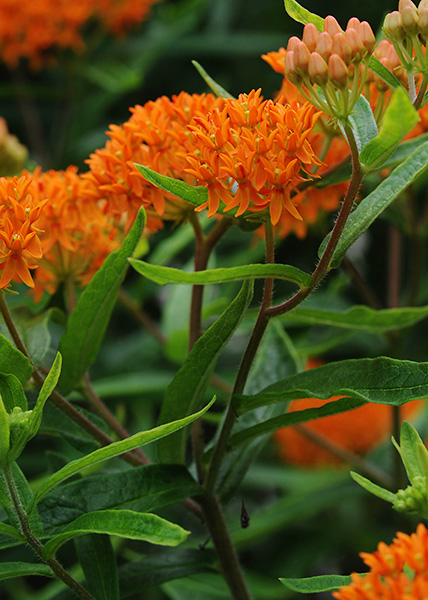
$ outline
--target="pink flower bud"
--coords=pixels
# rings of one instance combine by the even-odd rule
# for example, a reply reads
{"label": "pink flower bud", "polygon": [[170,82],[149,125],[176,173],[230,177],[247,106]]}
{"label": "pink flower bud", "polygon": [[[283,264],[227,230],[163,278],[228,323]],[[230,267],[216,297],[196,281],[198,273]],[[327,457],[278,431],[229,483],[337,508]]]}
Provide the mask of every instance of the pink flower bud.
{"label": "pink flower bud", "polygon": [[352,28],[346,29],[344,36],[351,50],[351,61],[360,61],[366,53],[366,50],[364,46],[360,37],[355,29]]}
{"label": "pink flower bud", "polygon": [[424,9],[419,9],[419,15],[418,24],[419,32],[424,40],[426,42],[428,38],[428,8],[422,8]]}
{"label": "pink flower bud", "polygon": [[310,52],[308,48],[304,42],[300,42],[296,47],[294,51],[294,62],[296,70],[300,71],[304,74],[306,74],[308,70],[308,66],[310,57]]}
{"label": "pink flower bud", "polygon": [[386,15],[384,22],[383,29],[385,36],[393,40],[398,39],[402,39],[404,35],[402,19],[401,15],[398,11],[394,11]]}
{"label": "pink flower bud", "polygon": [[292,36],[291,38],[290,36],[287,46],[287,51],[294,51],[296,48],[297,44],[298,44],[302,41],[296,36]]}
{"label": "pink flower bud", "polygon": [[319,53],[315,52],[311,52],[308,69],[309,76],[312,82],[317,84],[322,87],[327,83],[328,79],[328,66],[326,62]]}
{"label": "pink flower bud", "polygon": [[424,9],[428,8],[428,0],[421,0],[418,6],[419,11],[423,10]]}
{"label": "pink flower bud", "polygon": [[413,0],[399,0],[398,9],[401,13],[404,8],[411,8],[415,10],[417,10],[417,9],[416,5],[411,1]]}
{"label": "pink flower bud", "polygon": [[403,27],[407,33],[411,35],[417,33],[418,27],[418,21],[419,19],[418,14],[418,10],[413,8],[409,6],[405,6],[401,12]]}
{"label": "pink flower bud", "polygon": [[347,30],[351,29],[355,29],[357,32],[359,29],[360,22],[358,18],[354,17],[350,18],[347,25]]}
{"label": "pink flower bud", "polygon": [[342,32],[342,30],[339,24],[335,18],[330,15],[325,18],[324,25],[324,32],[328,33],[332,36],[338,33]]}
{"label": "pink flower bud", "polygon": [[308,48],[310,52],[314,52],[316,47],[317,42],[320,36],[320,33],[313,23],[309,23],[305,25],[303,32],[302,40]]}
{"label": "pink flower bud", "polygon": [[316,47],[316,51],[327,61],[332,52],[333,43],[332,38],[326,31],[320,34]]}
{"label": "pink flower bud", "polygon": [[352,56],[351,46],[349,44],[344,34],[345,33],[338,33],[333,36],[332,54],[338,54],[343,59],[346,64],[350,64]]}
{"label": "pink flower bud", "polygon": [[298,85],[301,81],[301,77],[296,73],[294,59],[294,51],[287,51],[284,61],[284,74],[285,78],[289,80],[292,83]]}
{"label": "pink flower bud", "polygon": [[345,63],[341,57],[337,54],[332,54],[328,60],[328,72],[330,81],[338,88],[343,88],[347,87],[348,81],[348,69]]}
{"label": "pink flower bud", "polygon": [[359,33],[362,43],[370,55],[374,51],[376,44],[376,39],[371,28],[371,27],[367,21],[363,21],[360,25],[360,31]]}

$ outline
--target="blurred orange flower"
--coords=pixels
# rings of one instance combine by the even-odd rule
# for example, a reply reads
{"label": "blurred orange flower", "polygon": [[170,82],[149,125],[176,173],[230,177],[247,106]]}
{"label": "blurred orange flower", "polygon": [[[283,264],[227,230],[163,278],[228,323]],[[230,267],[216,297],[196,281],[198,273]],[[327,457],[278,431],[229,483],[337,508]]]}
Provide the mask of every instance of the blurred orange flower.
{"label": "blurred orange flower", "polygon": [[376,551],[372,553],[360,553],[361,557],[370,570],[367,574],[361,575],[355,573],[351,574],[352,582],[348,585],[341,587],[337,592],[333,592],[333,597],[339,600],[425,600],[428,596],[428,532],[423,524],[418,524],[416,533],[408,534],[400,532],[390,545],[380,542]]}

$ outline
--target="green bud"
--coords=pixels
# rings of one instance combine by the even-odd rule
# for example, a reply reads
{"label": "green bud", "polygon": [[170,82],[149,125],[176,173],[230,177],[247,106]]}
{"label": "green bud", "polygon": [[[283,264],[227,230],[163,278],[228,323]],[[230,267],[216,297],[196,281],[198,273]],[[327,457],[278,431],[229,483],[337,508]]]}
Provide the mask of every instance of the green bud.
{"label": "green bud", "polygon": [[31,410],[27,411],[23,411],[21,408],[16,406],[8,416],[9,418],[10,438],[11,446],[13,446],[14,442],[20,437],[23,431],[27,428],[32,412]]}

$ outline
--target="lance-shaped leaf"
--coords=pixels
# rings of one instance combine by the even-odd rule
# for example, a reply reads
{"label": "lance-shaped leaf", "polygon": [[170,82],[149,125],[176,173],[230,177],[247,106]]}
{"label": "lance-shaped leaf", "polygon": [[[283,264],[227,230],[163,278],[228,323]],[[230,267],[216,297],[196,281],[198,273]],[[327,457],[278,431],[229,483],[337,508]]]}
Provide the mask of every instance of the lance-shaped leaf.
{"label": "lance-shaped leaf", "polygon": [[366,145],[360,155],[360,160],[362,164],[371,170],[379,169],[393,153],[401,141],[413,128],[420,119],[418,112],[414,107],[408,95],[404,89],[399,86],[396,90],[382,120],[382,124],[378,135]]}
{"label": "lance-shaped leaf", "polygon": [[316,14],[312,13],[303,7],[294,0],[284,0],[285,9],[288,14],[292,18],[296,21],[303,24],[312,23],[316,26],[319,31],[322,32],[324,28],[324,19]]}
{"label": "lance-shaped leaf", "polygon": [[392,88],[395,89],[402,86],[400,82],[394,74],[388,69],[373,55],[369,58],[369,66],[371,70],[375,72],[378,76]]}
{"label": "lance-shaped leaf", "polygon": [[6,409],[8,413],[11,413],[16,406],[25,412],[28,408],[28,405],[26,396],[21,382],[14,374],[0,373],[0,393]]}
{"label": "lance-shaped leaf", "polygon": [[329,310],[299,307],[288,313],[279,317],[282,321],[301,324],[330,326],[348,329],[378,333],[407,327],[415,324],[428,316],[428,306],[420,307],[410,307],[390,309],[375,310],[364,305],[360,306],[356,305],[345,311],[335,311]]}
{"label": "lance-shaped leaf", "polygon": [[176,179],[160,174],[153,170],[143,165],[135,164],[136,167],[148,182],[164,191],[168,192],[185,201],[195,206],[199,206],[206,202],[208,198],[208,189],[203,186],[192,186],[181,180]]}
{"label": "lance-shaped leaf", "polygon": [[[378,128],[369,102],[364,96],[360,96],[355,104],[351,113],[348,118],[348,121],[351,126],[359,153],[361,154],[363,150],[378,134]],[[346,138],[346,135],[344,129],[343,131]]]}
{"label": "lance-shaped leaf", "polygon": [[[252,298],[253,292],[253,286],[251,282],[245,282],[237,296],[225,311],[197,341],[185,361],[183,365],[167,388],[159,419],[161,423],[171,419],[177,419],[186,416],[198,407],[202,401],[212,371],[221,352],[238,326]],[[187,431],[180,431],[158,443],[158,454],[161,462],[180,463],[184,462]]]}
{"label": "lance-shaped leaf", "polygon": [[107,535],[97,534],[89,534],[81,537],[77,537],[74,541],[78,559],[84,572],[87,591],[98,600],[120,600],[119,581],[116,558],[110,537]]}
{"label": "lance-shaped leaf", "polygon": [[212,269],[188,273],[174,268],[154,265],[135,259],[129,259],[130,263],[136,271],[159,284],[164,285],[169,283],[186,284],[194,285],[197,284],[213,284],[234,281],[274,278],[289,281],[298,285],[302,288],[310,287],[312,283],[312,276],[292,266],[279,264],[253,264],[236,267]]}
{"label": "lance-shaped leaf", "polygon": [[10,435],[9,416],[7,412],[1,396],[0,397],[0,465],[4,466],[7,464],[10,447]]}
{"label": "lance-shaped leaf", "polygon": [[372,359],[353,359],[330,363],[298,374],[282,380],[266,388],[258,394],[251,396],[238,395],[234,397],[234,407],[237,414],[242,414],[257,407],[282,401],[286,399],[297,399],[311,397],[326,399],[339,395],[355,398],[368,402],[380,403],[398,406],[410,401],[428,396],[428,362],[421,363],[382,357]]}
{"label": "lance-shaped leaf", "polygon": [[67,329],[60,342],[60,350],[64,363],[59,385],[65,389],[70,389],[79,383],[89,367],[95,360],[116,301],[117,293],[127,271],[128,261],[139,241],[145,224],[145,213],[141,208],[129,233],[126,237],[120,249],[113,252],[105,261],[82,294],[75,308],[68,319]]}
{"label": "lance-shaped leaf", "polygon": [[[351,213],[329,265],[330,268],[337,268],[348,250],[352,245],[368,228],[373,222],[395,199],[428,168],[428,141],[421,146],[417,149],[368,195],[358,205],[355,210]],[[321,245],[319,251],[320,257],[326,245],[328,235]]]}
{"label": "lance-shaped leaf", "polygon": [[428,134],[424,134],[414,138],[402,142],[388,159],[382,167],[383,168],[393,168],[401,163],[416,150],[426,142],[428,141]]}
{"label": "lance-shaped leaf", "polygon": [[215,396],[208,405],[196,413],[181,419],[158,426],[150,430],[137,433],[127,438],[98,449],[91,453],[81,458],[71,462],[45,480],[36,493],[32,503],[32,507],[44,496],[52,489],[64,481],[83,470],[87,467],[130,451],[168,435],[184,427],[203,415],[211,406],[215,400]]}
{"label": "lance-shaped leaf", "polygon": [[280,578],[281,583],[292,591],[306,594],[328,592],[338,590],[341,586],[348,585],[351,581],[351,576],[331,575],[323,575],[319,576],[304,578]]}
{"label": "lance-shaped leaf", "polygon": [[227,98],[234,98],[232,95],[213,79],[206,71],[197,61],[193,60],[192,63],[202,78],[207,84],[210,88],[218,97]]}
{"label": "lance-shaped leaf", "polygon": [[55,387],[60,376],[62,360],[61,354],[57,353],[55,360],[47,376],[39,393],[34,409],[30,412],[25,424],[21,428],[19,433],[13,441],[8,460],[13,461],[17,459],[26,445],[36,434],[40,426],[42,419],[44,406]]}
{"label": "lance-shaped leaf", "polygon": [[107,510],[103,511],[95,511],[81,516],[65,528],[62,533],[50,539],[43,548],[43,560],[48,559],[53,556],[61,545],[74,538],[89,533],[108,534],[130,539],[140,540],[159,545],[175,546],[183,542],[190,533],[179,526],[151,513],[139,513],[128,510]]}
{"label": "lance-shaped leaf", "polygon": [[393,493],[388,490],[383,488],[357,473],[351,472],[350,474],[355,481],[365,489],[374,495],[384,500],[394,504],[397,495]]}
{"label": "lance-shaped leaf", "polygon": [[48,577],[54,577],[54,574],[50,568],[46,565],[37,563],[15,562],[2,562],[0,565],[0,580],[8,579],[17,577],[34,576],[34,575]]}
{"label": "lance-shaped leaf", "polygon": [[27,382],[31,376],[33,369],[30,360],[14,347],[10,341],[2,335],[0,335],[0,363],[1,367],[0,369],[2,373],[10,373],[16,376],[22,384]]}
{"label": "lance-shaped leaf", "polygon": [[317,419],[326,417],[345,412],[355,409],[366,404],[364,401],[352,398],[343,398],[328,403],[318,408],[305,409],[280,415],[233,434],[229,441],[229,445],[232,449],[240,445],[260,436],[272,433],[281,428],[298,424]]}

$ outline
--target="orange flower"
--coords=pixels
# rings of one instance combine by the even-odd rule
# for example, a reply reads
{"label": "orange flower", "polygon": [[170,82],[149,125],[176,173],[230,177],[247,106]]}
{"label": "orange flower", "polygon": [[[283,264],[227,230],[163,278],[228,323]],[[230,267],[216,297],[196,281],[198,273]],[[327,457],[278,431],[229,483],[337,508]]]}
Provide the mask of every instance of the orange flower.
{"label": "orange flower", "polygon": [[[379,404],[369,403],[354,410],[304,423],[305,428],[330,442],[343,448],[359,454],[366,454],[384,440],[391,431],[392,421],[392,412],[390,406]],[[285,461],[294,464],[308,467],[335,464],[340,464],[341,460],[328,450],[309,440],[301,433],[291,426],[275,431],[274,438],[277,443],[280,457]],[[341,398],[343,396],[334,396],[327,401],[314,398],[309,398],[292,401],[289,406],[288,412],[318,407]],[[403,416],[409,417],[419,410],[422,401],[414,401],[403,406]],[[322,361],[310,360],[306,368],[312,368],[322,365]]]}
{"label": "orange flower", "polygon": [[32,181],[30,177],[19,177],[9,178],[0,177],[0,268],[1,272],[0,283],[0,289],[7,287],[12,280],[25,283],[29,287],[35,286],[29,269],[35,269],[42,256],[42,250],[40,238],[41,231],[38,227],[41,213],[47,201],[43,199],[34,199],[28,191]]}
{"label": "orange flower", "polygon": [[390,546],[380,542],[376,552],[360,554],[364,562],[371,570],[363,576],[355,573],[351,574],[352,582],[348,585],[341,587],[337,592],[333,592],[333,597],[339,600],[425,600],[428,596],[428,532],[423,524],[419,524],[415,533],[408,535],[399,531]]}

